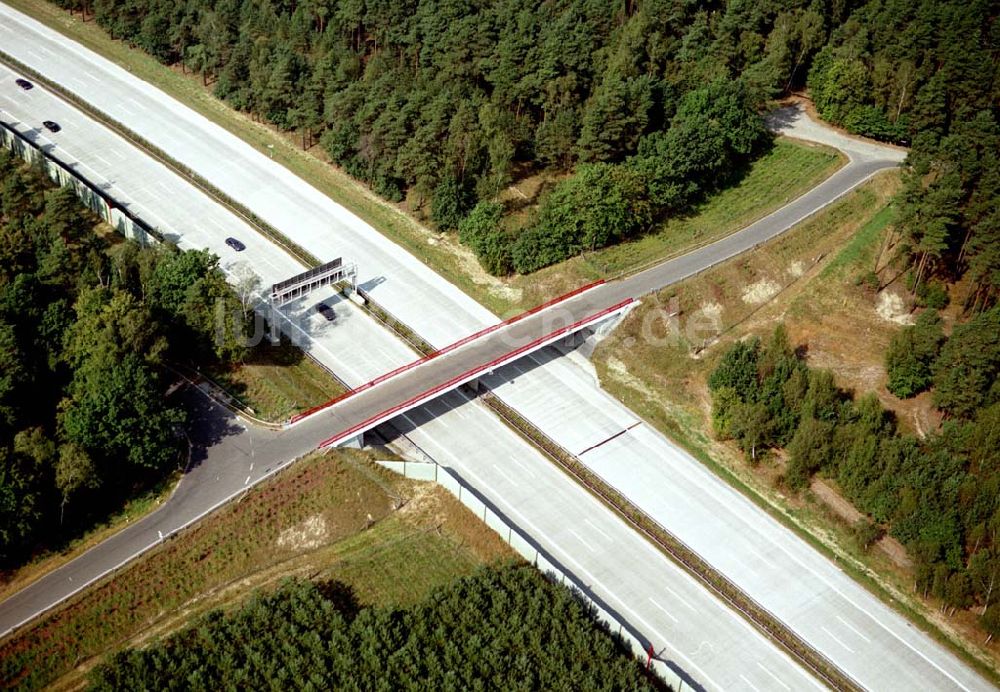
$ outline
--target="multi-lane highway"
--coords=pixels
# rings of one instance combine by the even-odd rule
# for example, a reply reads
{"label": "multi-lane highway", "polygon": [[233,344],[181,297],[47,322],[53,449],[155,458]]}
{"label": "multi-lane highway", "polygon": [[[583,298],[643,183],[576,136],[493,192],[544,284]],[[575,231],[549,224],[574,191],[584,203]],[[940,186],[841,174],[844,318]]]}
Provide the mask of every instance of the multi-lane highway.
{"label": "multi-lane highway", "polygon": [[[456,392],[397,418],[414,440],[477,487],[485,498],[526,532],[550,556],[578,579],[576,583],[653,643],[660,657],[688,680],[711,689],[764,689],[776,679],[794,689],[816,685],[792,660],[660,554],[604,506],[564,477],[544,456],[502,425],[488,409]],[[311,450],[329,432],[313,423],[292,429],[292,434],[251,427],[194,395],[196,459],[173,496],[155,512],[0,604],[0,634],[63,601],[97,578],[176,533],[181,528]],[[209,202],[199,191],[147,160],[123,140],[37,86],[28,99],[12,85],[13,74],[0,70],[0,108],[25,132],[29,131],[67,163],[77,163],[92,182],[108,185],[108,190],[142,217],[153,220],[183,247],[207,247],[221,256],[224,269],[235,270],[245,260],[269,282],[268,263],[275,263],[282,250],[254,233],[236,217]],[[338,303],[336,327],[327,330],[312,317],[303,321],[316,356],[354,387],[414,359],[414,354],[376,323]],[[70,126],[50,139],[32,125],[38,112]],[[186,216],[181,224],[173,220],[173,209],[191,209],[212,219],[211,228]],[[233,253],[222,241],[228,235],[238,236],[249,246],[242,254]],[[293,263],[277,267],[275,275],[299,270]],[[545,323],[554,328],[567,323],[566,316]],[[260,255],[270,259],[258,266],[253,260]],[[581,538],[589,548],[579,553]],[[162,190],[157,194],[143,194],[146,189]]]}
{"label": "multi-lane highway", "polygon": [[[767,606],[819,650],[867,687],[982,688],[986,684],[953,656],[847,578],[835,566],[601,392],[585,363],[538,357],[530,370],[522,364],[496,372],[497,394],[692,546],[748,593]],[[382,277],[376,298],[438,347],[497,319],[381,236],[260,154],[119,68],[0,5],[0,38],[4,49],[87,100],[195,170],[323,260],[349,252],[372,282]],[[560,560],[653,641],[678,652],[698,649],[700,658],[677,663],[702,684],[730,689],[775,687],[753,662],[790,688],[801,687],[801,671],[767,643],[748,636],[744,653],[754,661],[735,658],[722,620],[706,619],[700,638],[676,622],[682,603],[669,601],[663,586],[678,592],[679,578],[654,560],[645,560],[633,533],[600,528],[615,539],[604,551],[588,524],[592,508],[574,498],[568,481],[531,448],[512,449],[514,436],[475,403],[443,409],[435,403],[407,416],[419,425],[408,434],[439,461],[452,466]],[[768,239],[901,158],[900,152],[843,139],[829,142],[845,151],[852,161],[827,182],[782,210],[728,239],[604,289],[608,301],[658,288]],[[216,451],[200,466],[197,487],[187,479],[171,504],[178,518],[258,477],[261,467],[246,476],[246,433],[225,439],[243,448]],[[294,435],[275,434],[274,441],[257,440],[256,456],[267,469],[306,449]],[[787,115],[779,126],[809,138],[836,138],[803,119]],[[129,158],[107,167],[114,182],[127,179],[133,162]],[[686,595],[697,612],[715,612],[714,598]],[[19,117],[27,124],[45,117],[34,103]],[[71,118],[85,140],[93,126],[77,114]],[[614,557],[618,546],[635,546],[628,564]],[[179,525],[166,511],[152,516],[169,530]],[[465,453],[471,422],[475,421],[474,453]],[[555,516],[547,498],[567,493]],[[44,587],[31,592],[34,605],[46,603]],[[388,345],[385,370],[399,363]],[[250,249],[269,256],[277,250],[266,245]],[[240,470],[220,473],[212,484],[211,467]],[[634,588],[625,588],[631,573],[637,574]],[[56,147],[68,147],[72,131]],[[221,228],[208,243],[223,239]],[[0,623],[9,604],[0,604]]]}

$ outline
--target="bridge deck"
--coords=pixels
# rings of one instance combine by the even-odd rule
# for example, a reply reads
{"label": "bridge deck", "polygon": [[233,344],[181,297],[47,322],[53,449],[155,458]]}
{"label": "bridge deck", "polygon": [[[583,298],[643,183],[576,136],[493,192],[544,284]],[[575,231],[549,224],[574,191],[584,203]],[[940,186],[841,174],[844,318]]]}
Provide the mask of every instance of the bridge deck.
{"label": "bridge deck", "polygon": [[342,444],[392,418],[499,367],[624,310],[635,301],[629,298],[608,307],[606,295],[596,290],[584,290],[548,306],[494,326],[370,382],[340,398],[294,419],[291,426],[296,434],[313,438],[318,447]]}

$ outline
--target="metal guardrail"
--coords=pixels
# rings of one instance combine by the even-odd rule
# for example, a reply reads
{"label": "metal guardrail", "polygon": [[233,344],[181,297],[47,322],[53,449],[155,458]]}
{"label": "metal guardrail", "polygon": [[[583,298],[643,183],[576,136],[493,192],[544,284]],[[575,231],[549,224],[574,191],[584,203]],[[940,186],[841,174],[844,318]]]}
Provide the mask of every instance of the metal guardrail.
{"label": "metal guardrail", "polygon": [[[102,189],[94,182],[90,181],[53,153],[46,150],[8,123],[0,120],[0,127],[11,135],[11,142],[18,141],[36,158],[23,157],[29,162],[43,160],[55,166],[68,179],[74,180],[103,202],[104,208],[99,211],[90,207],[97,213],[101,213],[109,224],[115,225],[113,214],[116,212],[157,242],[163,242],[163,237],[159,230],[153,227],[128,209],[119,205],[117,201]],[[46,169],[46,173],[51,178],[50,172]],[[65,184],[63,180],[59,180],[59,184]]]}
{"label": "metal guardrail", "polygon": [[545,453],[578,482],[642,534],[662,552],[698,580],[721,600],[739,613],[769,639],[784,649],[797,661],[833,689],[855,692],[864,691],[863,686],[796,634],[776,616],[742,590],[668,529],[633,504],[623,495],[590,470],[581,460],[550,438],[543,432],[489,391],[479,396],[492,410],[514,430]]}
{"label": "metal guardrail", "polygon": [[32,79],[60,98],[70,103],[91,118],[99,122],[133,145],[140,149],[228,209],[306,266],[315,266],[321,264],[318,259],[293,242],[247,208],[216,187],[209,181],[171,157],[167,153],[77,95],[51,80],[0,48],[0,62]]}
{"label": "metal guardrail", "polygon": [[[634,657],[645,663],[653,644],[589,591],[588,586],[574,577],[572,573],[563,568],[528,535],[479,495],[478,491],[462,477],[434,461],[417,462],[405,461],[375,461],[377,465],[410,479],[436,483],[454,496],[513,549],[551,581],[574,589],[574,593],[593,613]],[[668,660],[653,654],[648,665],[660,678],[678,692],[697,688],[684,678]]]}
{"label": "metal guardrail", "polygon": [[[320,448],[337,445],[353,436],[362,434],[382,421],[383,422],[397,414],[424,403],[438,394],[454,389],[484,373],[506,364],[526,353],[555,341],[624,308],[633,303],[633,299],[628,299],[541,337],[535,339],[487,363],[478,365],[405,401],[374,415],[363,421],[319,443]],[[397,370],[392,374],[398,374],[418,365],[423,361],[417,361]],[[389,378],[384,376],[361,387],[367,389]],[[352,393],[358,393],[363,388],[359,388]]]}
{"label": "metal guardrail", "polygon": [[[822,680],[836,689],[863,690],[861,686],[829,660],[798,637],[772,614],[742,591],[675,536],[594,475],[581,463],[493,395],[483,398],[492,409],[513,428],[529,439],[588,489],[617,512],[668,555],[696,577],[767,636],[778,643]],[[214,198],[307,265],[318,265],[319,261],[206,180],[177,162],[157,147],[94,107],[0,49],[0,61],[32,78],[60,97],[74,105],[159,161]],[[107,202],[113,201],[57,159],[4,123],[0,123],[47,159],[52,161]],[[155,234],[150,226],[125,210],[117,209],[145,231]],[[403,325],[417,341],[424,341]],[[404,324],[389,316],[398,325]]]}

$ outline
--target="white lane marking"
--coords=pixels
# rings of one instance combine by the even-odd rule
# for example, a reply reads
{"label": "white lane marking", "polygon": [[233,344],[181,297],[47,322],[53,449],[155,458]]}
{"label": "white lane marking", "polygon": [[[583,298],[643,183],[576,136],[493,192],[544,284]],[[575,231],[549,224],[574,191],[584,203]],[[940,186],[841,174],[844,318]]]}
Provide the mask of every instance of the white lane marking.
{"label": "white lane marking", "polygon": [[675,598],[695,613],[700,612],[689,602],[668,586],[661,584],[661,586],[667,591]]}
{"label": "white lane marking", "polygon": [[511,456],[510,461],[520,467],[529,477],[533,478],[537,477],[533,470],[528,467],[522,462],[518,460],[516,456]]}
{"label": "white lane marking", "polygon": [[962,684],[951,674],[910,643],[866,609],[862,607],[822,574],[808,566],[785,546],[770,538],[774,545],[796,562],[861,613],[865,615],[880,627],[946,677],[958,687],[967,691],[969,688]]}
{"label": "white lane marking", "polygon": [[492,464],[493,468],[511,484],[515,486],[519,484],[507,473],[501,467],[496,464]]}
{"label": "white lane marking", "polygon": [[837,614],[836,618],[845,626],[853,632],[867,643],[871,643],[871,640],[861,632]]}
{"label": "white lane marking", "polygon": [[249,483],[251,476],[252,475],[248,475],[244,483],[244,485],[247,485]]}
{"label": "white lane marking", "polygon": [[254,465],[254,463],[252,462],[248,470],[252,472]]}
{"label": "white lane marking", "polygon": [[757,661],[757,666],[759,667],[773,679],[777,682],[788,691],[792,689],[761,663]]}
{"label": "white lane marking", "polygon": [[773,567],[775,566],[772,559],[770,558],[757,548],[751,544],[751,549],[754,554],[763,562],[769,567]]}
{"label": "white lane marking", "polygon": [[647,598],[654,606],[660,610],[670,618],[674,623],[678,623],[680,621],[663,606],[651,597]]}
{"label": "white lane marking", "polygon": [[596,552],[595,548],[590,545],[581,535],[571,528],[567,530],[574,535],[579,541],[582,544],[589,550],[592,552]]}
{"label": "white lane marking", "polygon": [[128,101],[135,105],[142,110],[146,108],[147,104],[140,101],[132,97],[126,97]]}
{"label": "white lane marking", "polygon": [[[646,631],[647,635],[655,636],[665,647],[673,651],[679,658],[683,660],[707,682],[718,690],[725,689],[713,680],[704,670],[680,650],[671,644],[662,634],[631,607],[613,590],[608,588],[577,560],[573,555],[555,545],[557,552],[562,553],[562,560],[575,566],[578,578],[583,578],[606,593],[610,599],[617,601],[623,610],[628,612],[633,620],[639,623]],[[536,536],[546,537],[543,531],[514,506],[505,502],[508,513],[517,517],[520,523]],[[462,471],[482,486],[488,485],[471,469],[466,468]],[[455,459],[454,455],[449,454],[441,445],[429,441],[447,456]],[[805,678],[814,682],[818,688],[823,689],[815,679],[809,676]],[[747,623],[741,617],[733,616],[741,623]],[[747,625],[751,632],[758,635],[756,630]],[[657,556],[666,562],[661,553],[656,552]]]}
{"label": "white lane marking", "polygon": [[97,154],[93,154],[91,157],[95,159],[105,166],[107,167],[111,167],[111,163],[101,156]]}
{"label": "white lane marking", "polygon": [[584,521],[595,531],[603,536],[607,541],[612,541],[611,537],[604,531],[598,527],[589,519],[585,518]]}
{"label": "white lane marking", "polygon": [[[787,545],[773,534],[784,529],[773,518],[763,517],[763,525],[752,524],[741,519],[741,523],[749,529],[748,536],[755,536],[760,540],[779,550],[807,572],[824,584],[845,601],[907,648],[925,661],[959,688],[969,690],[959,680],[867,609],[863,607],[838,586],[833,583],[826,575],[807,564],[791,551],[811,550],[807,544],[798,545],[794,543]],[[722,506],[728,501],[735,499],[739,502],[747,502],[746,498],[733,489],[712,484],[707,484],[702,487],[715,502]],[[681,463],[687,458],[684,452],[678,448],[667,438],[657,431],[652,430],[656,439],[667,446],[676,458],[672,460]],[[695,483],[700,478],[709,478],[709,471],[691,466],[695,473],[691,482]],[[851,581],[847,588],[858,585]],[[808,557],[821,557],[815,554]]]}
{"label": "white lane marking", "polygon": [[757,692],[760,692],[759,688],[758,688],[754,685],[742,674],[738,675],[749,687]]}
{"label": "white lane marking", "polygon": [[821,629],[832,639],[851,654],[857,653],[835,635],[825,626],[821,625]]}

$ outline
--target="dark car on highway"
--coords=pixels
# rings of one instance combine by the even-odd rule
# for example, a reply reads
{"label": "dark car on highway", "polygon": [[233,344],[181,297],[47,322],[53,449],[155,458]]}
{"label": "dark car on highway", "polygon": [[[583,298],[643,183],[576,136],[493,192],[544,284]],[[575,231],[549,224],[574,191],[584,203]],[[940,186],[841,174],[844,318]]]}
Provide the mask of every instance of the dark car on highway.
{"label": "dark car on highway", "polygon": [[319,303],[317,306],[317,311],[325,317],[327,321],[335,321],[336,317],[336,313],[332,307],[326,303]]}
{"label": "dark car on highway", "polygon": [[247,248],[241,241],[232,237],[228,237],[225,241],[227,245],[239,253]]}
{"label": "dark car on highway", "polygon": [[34,85],[30,81],[20,78],[19,78],[14,81],[20,88],[26,91],[32,89]]}
{"label": "dark car on highway", "polygon": [[61,131],[61,126],[57,123],[51,120],[42,121],[45,128],[54,133]]}

